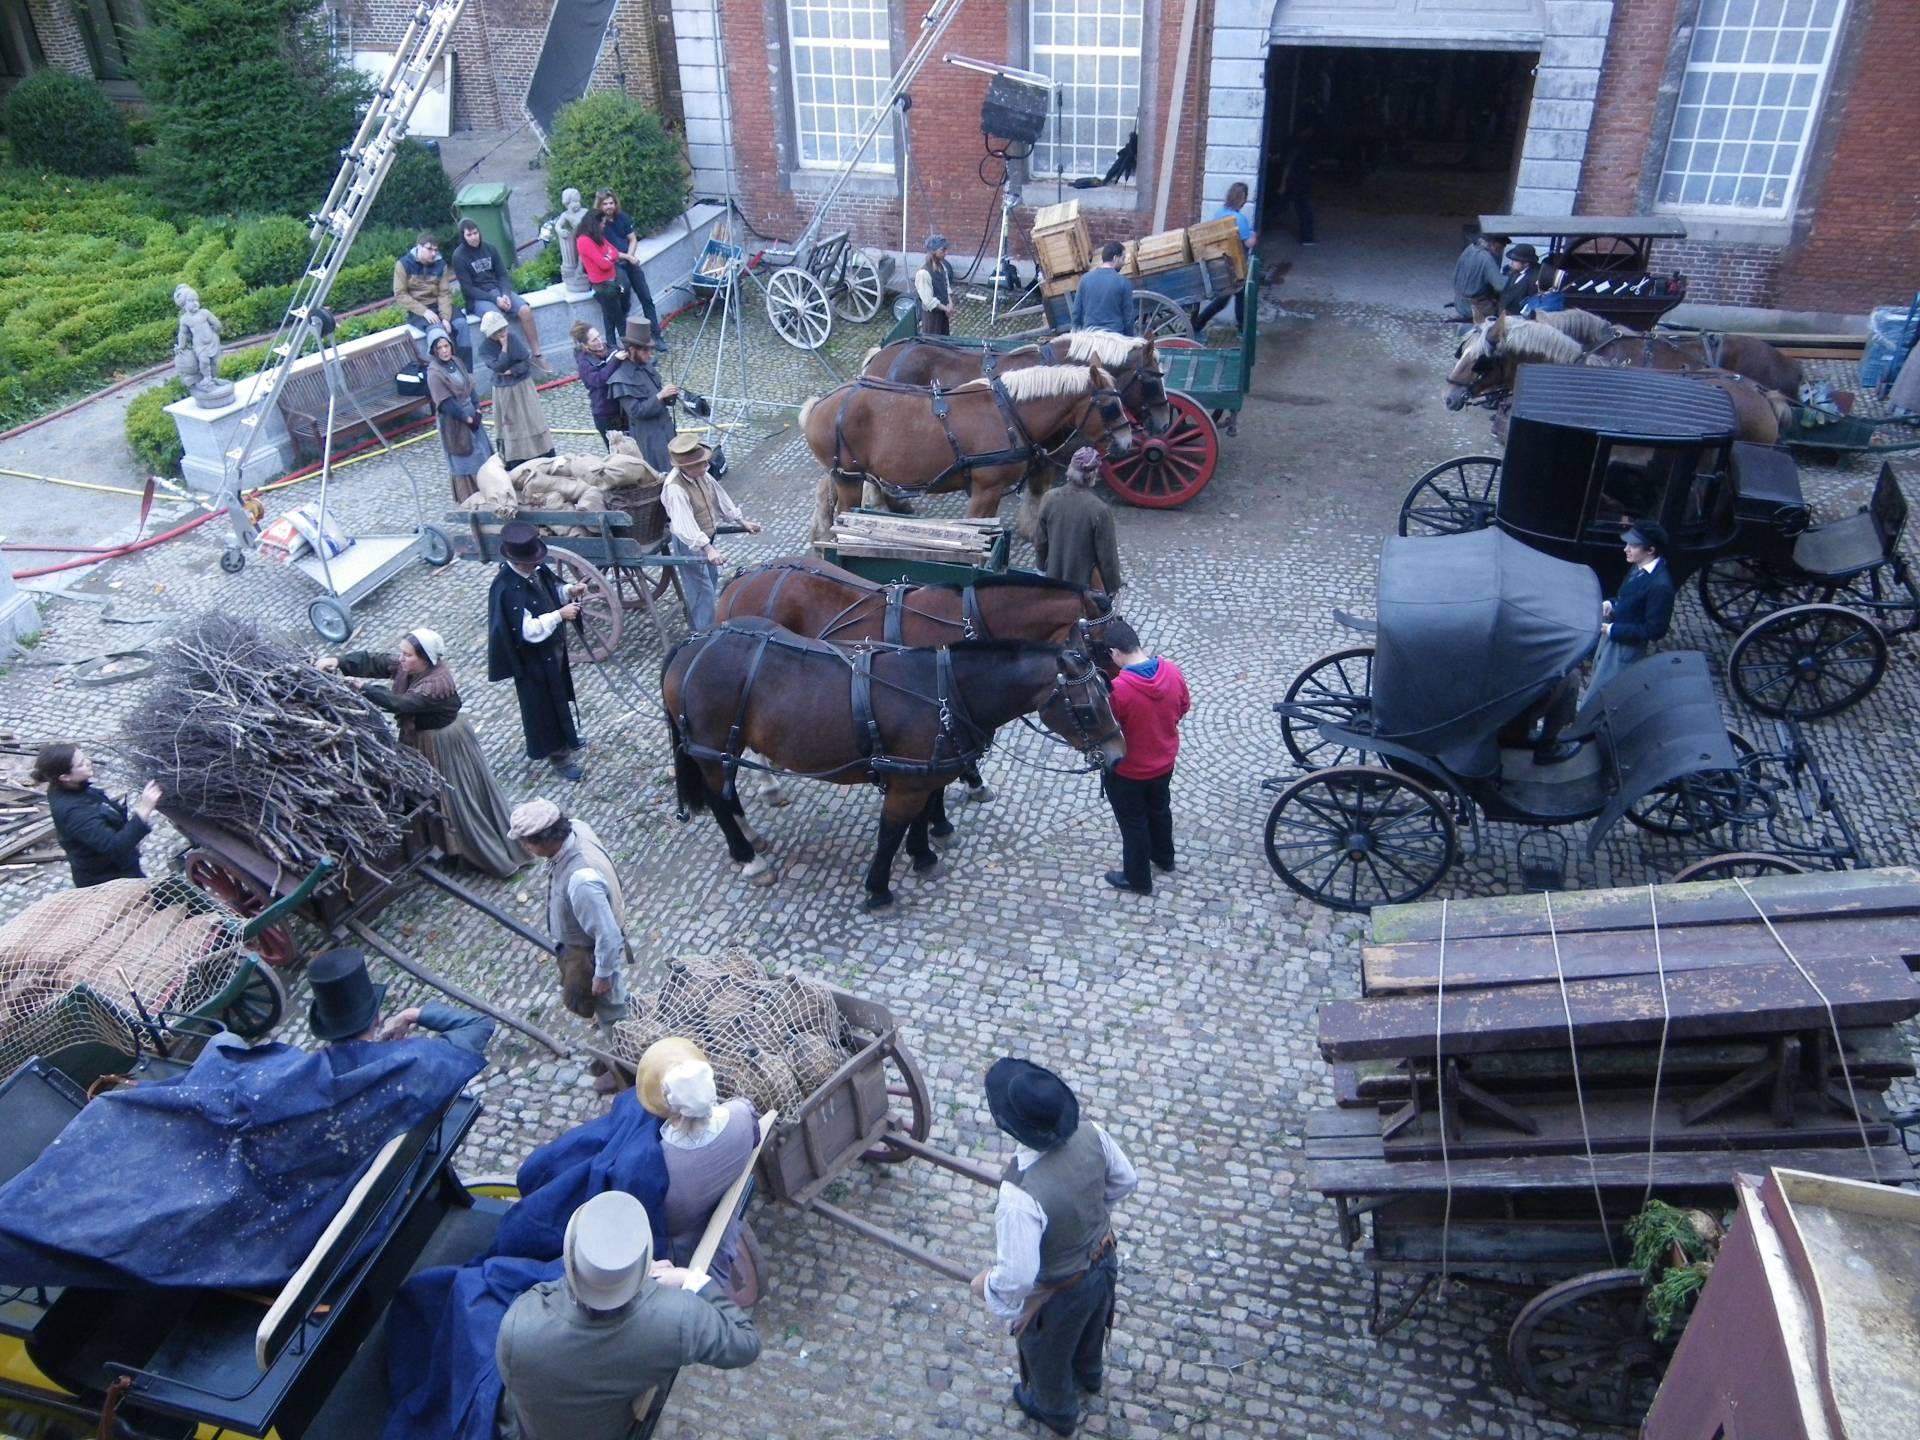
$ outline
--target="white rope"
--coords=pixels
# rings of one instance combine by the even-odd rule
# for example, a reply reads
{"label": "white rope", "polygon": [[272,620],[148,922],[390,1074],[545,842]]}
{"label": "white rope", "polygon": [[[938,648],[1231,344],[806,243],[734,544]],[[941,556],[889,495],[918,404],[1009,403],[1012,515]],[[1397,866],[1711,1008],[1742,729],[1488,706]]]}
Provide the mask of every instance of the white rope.
{"label": "white rope", "polygon": [[1552,944],[1560,993],[1567,1027],[1573,1083],[1589,1174],[1605,1241],[1608,1249],[1610,1265],[1617,1266],[1618,1262],[1597,1173],[1597,1165],[1592,1146],[1578,1059],[1575,1030],[1552,909],[1550,892],[1542,891]]}
{"label": "white rope", "polygon": [[1656,965],[1663,1014],[1653,1087],[1649,1129],[1647,1185],[1643,1197],[1643,1209],[1652,1198],[1660,1095],[1671,1018],[1657,908],[1656,888],[1649,882],[1648,891]]}
{"label": "white rope", "polygon": [[[1823,1005],[1835,1046],[1835,1052],[1846,1086],[1850,1108],[1855,1119],[1873,1180],[1878,1183],[1880,1179],[1873,1151],[1859,1107],[1836,1016],[1831,1002],[1823,990],[1779,934],[1773,923],[1749,889],[1744,878],[1736,875],[1734,879],[1778,946],[1818,997]],[[1823,1074],[1816,1078],[1823,1089],[1827,1079]]]}
{"label": "white rope", "polygon": [[1448,902],[1443,896],[1436,995],[1435,1056],[1436,1097],[1438,1102],[1440,1150],[1443,1168],[1444,1201],[1442,1235],[1440,1283],[1443,1288],[1448,1284],[1450,1229],[1453,1194],[1447,1138],[1447,1122],[1444,1093],[1444,1073],[1442,1057],[1442,1020],[1444,1003]]}

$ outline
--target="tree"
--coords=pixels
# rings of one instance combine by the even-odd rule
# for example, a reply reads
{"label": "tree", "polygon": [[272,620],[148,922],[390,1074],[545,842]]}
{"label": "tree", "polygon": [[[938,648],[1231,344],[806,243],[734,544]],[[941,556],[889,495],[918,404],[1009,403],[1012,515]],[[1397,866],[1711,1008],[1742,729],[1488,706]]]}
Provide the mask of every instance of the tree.
{"label": "tree", "polygon": [[684,212],[689,194],[689,173],[679,140],[667,131],[657,114],[618,92],[594,92],[562,108],[555,120],[547,161],[550,202],[557,211],[564,188],[577,187],[590,206],[596,190],[613,189],[642,236],[660,229]]}
{"label": "tree", "polygon": [[302,214],[322,203],[369,91],[368,81],[332,56],[318,21],[321,0],[147,0],[148,28],[130,32],[134,76],[151,107],[155,136],[156,182],[168,200],[200,214],[252,211]]}
{"label": "tree", "polygon": [[98,87],[77,76],[46,68],[24,78],[13,90],[5,105],[5,125],[16,163],[32,168],[52,170],[76,177],[99,177],[133,170],[136,159],[125,119]]}

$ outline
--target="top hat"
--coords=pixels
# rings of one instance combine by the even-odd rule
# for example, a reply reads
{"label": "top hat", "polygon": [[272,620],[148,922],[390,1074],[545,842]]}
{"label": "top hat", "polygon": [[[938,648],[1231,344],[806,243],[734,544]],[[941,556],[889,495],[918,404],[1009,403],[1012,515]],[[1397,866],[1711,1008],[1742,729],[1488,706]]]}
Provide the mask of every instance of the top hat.
{"label": "top hat", "polygon": [[531,523],[523,521],[514,521],[503,527],[500,533],[500,553],[504,558],[525,563],[536,563],[546,558],[548,547]]}
{"label": "top hat", "polygon": [[636,1089],[640,1105],[650,1113],[665,1119],[672,1113],[665,1095],[665,1078],[669,1070],[682,1063],[703,1061],[707,1058],[695,1040],[680,1036],[668,1036],[649,1046],[641,1055],[636,1072]]}
{"label": "top hat", "polygon": [[692,432],[678,432],[668,446],[669,454],[676,466],[696,463],[711,458],[713,449]]}
{"label": "top hat", "polygon": [[569,1288],[576,1302],[592,1311],[619,1310],[639,1292],[652,1265],[652,1231],[647,1212],[639,1200],[626,1191],[610,1190],[598,1193],[575,1210],[568,1222],[563,1243],[564,1268]]}
{"label": "top hat", "polygon": [[633,347],[651,347],[657,344],[651,323],[645,319],[629,319],[626,324],[623,339],[626,346]]}
{"label": "top hat", "polygon": [[309,1027],[315,1038],[323,1042],[349,1040],[364,1034],[377,1020],[388,986],[384,983],[372,983],[363,951],[339,947],[325,952],[311,960],[307,974],[314,994],[309,1013]]}
{"label": "top hat", "polygon": [[995,1061],[986,1074],[985,1085],[990,1112],[997,1126],[1025,1147],[1038,1151],[1049,1151],[1068,1141],[1078,1128],[1078,1101],[1064,1081],[1051,1071],[1025,1060],[1008,1057]]}

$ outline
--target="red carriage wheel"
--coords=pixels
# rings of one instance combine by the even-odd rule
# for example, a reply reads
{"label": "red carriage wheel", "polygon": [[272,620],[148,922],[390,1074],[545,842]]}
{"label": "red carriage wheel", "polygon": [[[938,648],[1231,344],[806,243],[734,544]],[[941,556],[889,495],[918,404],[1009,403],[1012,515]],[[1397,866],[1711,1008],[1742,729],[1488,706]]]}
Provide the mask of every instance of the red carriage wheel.
{"label": "red carriage wheel", "polygon": [[[270,899],[263,887],[231,866],[225,859],[206,849],[197,848],[188,852],[185,858],[185,874],[190,883],[241,917],[250,919],[266,909]],[[280,968],[293,964],[300,956],[289,927],[276,925],[267,927],[249,942],[253,950],[269,965]]]}
{"label": "red carriage wheel", "polygon": [[1167,431],[1157,436],[1142,436],[1126,455],[1103,462],[1104,477],[1112,490],[1129,503],[1146,508],[1175,508],[1188,502],[1206,486],[1215,472],[1219,451],[1218,432],[1206,411],[1191,396],[1172,390],[1167,394],[1171,413]]}
{"label": "red carriage wheel", "polygon": [[1207,348],[1199,340],[1186,336],[1155,337],[1155,349],[1164,350],[1173,349],[1186,350]]}

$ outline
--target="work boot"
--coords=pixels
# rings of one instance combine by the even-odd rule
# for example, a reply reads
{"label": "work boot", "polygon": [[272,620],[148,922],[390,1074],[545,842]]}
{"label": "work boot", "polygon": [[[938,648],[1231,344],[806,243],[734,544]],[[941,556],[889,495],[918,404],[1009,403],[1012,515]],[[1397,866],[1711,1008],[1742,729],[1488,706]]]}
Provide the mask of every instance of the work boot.
{"label": "work boot", "polygon": [[1012,1393],[1014,1403],[1027,1417],[1056,1434],[1063,1436],[1073,1436],[1076,1427],[1074,1423],[1061,1423],[1038,1409],[1024,1385],[1017,1383]]}

